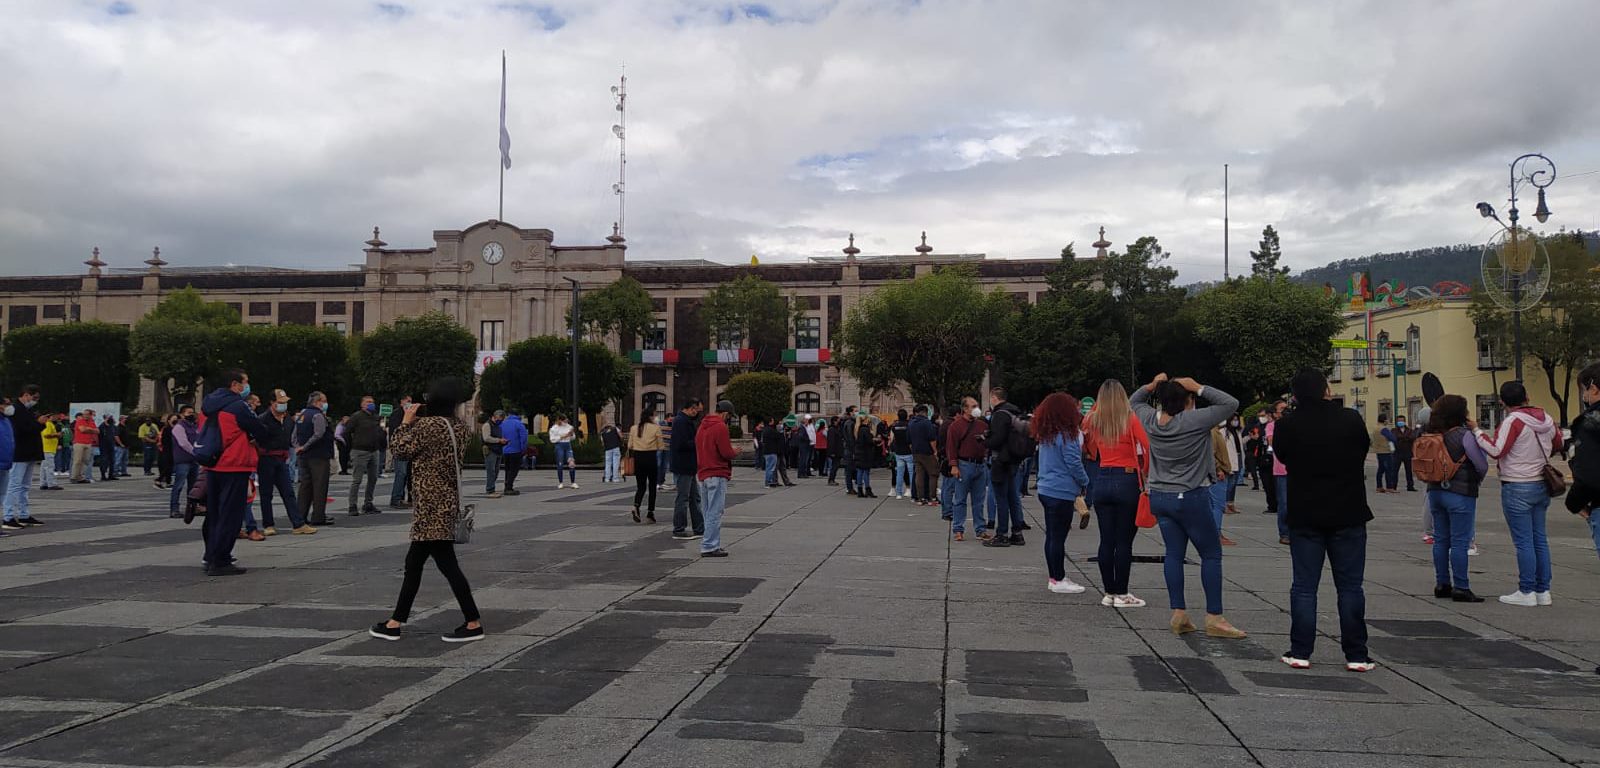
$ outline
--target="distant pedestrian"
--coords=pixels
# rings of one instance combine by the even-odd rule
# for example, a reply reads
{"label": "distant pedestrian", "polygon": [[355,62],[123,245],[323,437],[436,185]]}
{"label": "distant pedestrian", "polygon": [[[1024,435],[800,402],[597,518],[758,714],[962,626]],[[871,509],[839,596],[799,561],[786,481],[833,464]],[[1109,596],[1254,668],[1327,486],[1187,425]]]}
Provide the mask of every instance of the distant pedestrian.
{"label": "distant pedestrian", "polygon": [[1019,446],[1027,442],[1022,411],[1018,407],[1006,400],[1006,392],[1001,386],[990,389],[991,414],[984,442],[990,458],[989,474],[990,492],[994,500],[996,529],[992,538],[985,542],[986,547],[1020,546],[1026,544],[1022,531],[1026,526],[1020,499],[1020,472],[1022,460],[1031,455],[1031,451],[1019,450]]}
{"label": "distant pedestrian", "polygon": [[1280,545],[1286,546],[1290,544],[1287,516],[1289,510],[1288,489],[1288,468],[1274,455],[1273,440],[1277,421],[1288,413],[1288,401],[1280,400],[1273,404],[1271,419],[1265,428],[1266,451],[1271,458],[1271,470],[1272,484],[1268,491],[1269,512],[1276,516]]}
{"label": "distant pedestrian", "polygon": [[779,421],[775,418],[765,422],[765,426],[760,429],[758,438],[760,442],[767,487],[786,487],[795,485],[788,476],[786,467],[787,439]]}
{"label": "distant pedestrian", "polygon": [[250,475],[256,471],[260,459],[254,443],[265,437],[265,429],[255,414],[249,411],[244,399],[250,392],[248,377],[244,371],[232,370],[222,374],[222,385],[206,396],[202,410],[207,423],[215,422],[214,430],[221,444],[210,449],[219,451],[216,464],[206,470],[206,518],[201,530],[206,542],[205,560],[207,576],[243,574],[246,570],[235,565],[232,551],[248,511],[248,488]]}
{"label": "distant pedestrian", "polygon": [[41,446],[43,458],[39,464],[40,490],[58,490],[62,487],[56,483],[56,475],[65,469],[61,464],[63,437],[63,432],[56,416],[40,412],[38,418],[40,425]]}
{"label": "distant pedestrian", "polygon": [[1579,398],[1584,407],[1578,418],[1572,422],[1571,430],[1577,450],[1570,462],[1574,482],[1566,495],[1565,503],[1568,511],[1581,516],[1590,529],[1596,552],[1600,555],[1600,515],[1593,514],[1595,506],[1600,503],[1600,363],[1595,363],[1583,369],[1578,376]]}
{"label": "distant pedestrian", "polygon": [[952,420],[948,431],[945,460],[951,471],[953,488],[951,493],[952,539],[958,542],[965,540],[965,525],[968,507],[972,508],[974,534],[981,540],[988,540],[992,535],[985,527],[983,507],[989,490],[987,461],[988,453],[985,443],[988,425],[982,418],[982,412],[975,397],[967,396],[962,399],[961,412]]}
{"label": "distant pedestrian", "polygon": [[515,487],[515,481],[522,467],[523,457],[529,447],[529,433],[519,411],[513,409],[500,425],[500,433],[504,441],[501,449],[502,457],[502,464],[505,474],[505,495],[510,496],[521,495]]}
{"label": "distant pedestrian", "polygon": [[728,481],[731,477],[732,462],[735,455],[725,420],[736,418],[732,403],[726,399],[717,403],[715,412],[706,416],[695,430],[696,475],[704,502],[704,527],[700,550],[701,558],[718,558],[728,556],[727,551],[721,547],[720,535]]}
{"label": "distant pedestrian", "polygon": [[678,540],[692,540],[704,536],[705,525],[698,471],[696,447],[697,420],[704,409],[703,401],[691,397],[671,422],[670,467],[676,488],[672,537]]}
{"label": "distant pedestrian", "polygon": [[633,459],[636,488],[631,515],[635,523],[641,522],[640,509],[648,496],[647,519],[652,524],[656,522],[655,513],[657,490],[660,479],[660,469],[657,460],[662,444],[660,427],[657,423],[653,406],[646,407],[638,422],[628,434],[628,449]]}
{"label": "distant pedestrian", "polygon": [[1396,485],[1394,457],[1395,445],[1395,435],[1388,425],[1388,414],[1379,414],[1377,426],[1370,435],[1372,450],[1376,457],[1377,465],[1375,476],[1375,490],[1379,493],[1396,493]]}
{"label": "distant pedestrian", "polygon": [[[831,447],[830,435],[831,427],[828,419],[819,417],[812,425],[814,432],[813,452],[814,474],[821,477],[828,477],[833,461],[830,451]],[[836,484],[830,480],[829,485]]]}
{"label": "distant pedestrian", "polygon": [[198,467],[194,455],[195,445],[200,433],[195,409],[187,404],[179,407],[178,422],[174,429],[174,475],[169,491],[169,517],[181,517],[184,509],[180,504],[187,504],[189,491],[193,489],[198,476]]}
{"label": "distant pedestrian", "polygon": [[[1458,395],[1446,395],[1434,402],[1426,429],[1428,439],[1419,441],[1424,453],[1423,479],[1427,486],[1427,510],[1431,519],[1432,557],[1436,575],[1434,593],[1435,598],[1450,598],[1456,602],[1475,603],[1484,602],[1470,589],[1469,560],[1475,534],[1476,508],[1482,482],[1487,476],[1487,457],[1471,434],[1472,425],[1466,399]],[[1453,473],[1440,465],[1455,466]],[[1440,448],[1446,453],[1437,455]]]}
{"label": "distant pedestrian", "polygon": [[[0,396],[0,505],[6,505],[8,496],[10,475],[13,467],[16,446],[11,417],[15,411],[15,406],[8,397]],[[0,537],[6,537],[7,531],[24,529],[28,526],[8,516],[0,526]]]}
{"label": "distant pedestrian", "polygon": [[117,444],[115,454],[116,458],[114,469],[115,477],[129,477],[128,466],[131,450],[137,441],[136,430],[130,425],[128,416],[122,415],[117,418]]}
{"label": "distant pedestrian", "polygon": [[1219,543],[1224,546],[1232,546],[1236,543],[1222,534],[1224,517],[1226,513],[1228,489],[1232,484],[1234,466],[1226,432],[1226,424],[1219,424],[1211,430],[1211,444],[1215,469],[1213,482],[1209,487],[1211,512],[1219,535]]}
{"label": "distant pedestrian", "polygon": [[883,453],[874,429],[875,418],[866,412],[860,412],[857,417],[853,457],[857,494],[858,498],[877,498],[871,487],[871,472],[881,460]]}
{"label": "distant pedestrian", "polygon": [[98,446],[100,451],[99,466],[102,481],[117,480],[116,464],[120,442],[117,425],[114,417],[108,414],[104,417],[98,428],[99,437]]}
{"label": "distant pedestrian", "polygon": [[1394,456],[1395,471],[1403,472],[1405,479],[1406,490],[1411,493],[1417,491],[1413,474],[1412,460],[1415,440],[1418,434],[1417,426],[1408,422],[1405,415],[1398,416],[1393,430],[1395,447]]}
{"label": "distant pedestrian", "polygon": [[[1223,429],[1223,435],[1229,458],[1229,465],[1233,471],[1227,483],[1225,514],[1239,514],[1235,504],[1237,488],[1242,485],[1246,462],[1246,451],[1243,441],[1240,416],[1234,415]],[[1224,545],[1231,543],[1224,538]]]}
{"label": "distant pedestrian", "polygon": [[460,479],[470,430],[455,417],[462,398],[460,382],[445,379],[430,386],[423,405],[406,403],[399,428],[391,435],[391,449],[396,457],[408,460],[415,494],[401,592],[390,618],[371,627],[369,635],[386,641],[398,641],[420,587],[423,569],[430,557],[447,580],[463,614],[464,624],[440,638],[449,643],[464,643],[483,639],[484,629],[468,581],[459,564],[455,549],[456,527],[462,513]]}
{"label": "distant pedestrian", "polygon": [[575,433],[575,428],[569,423],[564,415],[557,414],[555,418],[555,422],[548,430],[548,438],[553,447],[559,490],[568,487],[562,478],[570,476],[571,489],[579,489],[576,480],[576,466],[573,448]]}
{"label": "distant pedestrian", "polygon": [[623,448],[623,437],[621,431],[611,421],[609,417],[603,417],[603,423],[599,433],[604,453],[603,483],[619,483],[624,482],[621,463]]}
{"label": "distant pedestrian", "polygon": [[1552,605],[1551,590],[1552,571],[1546,527],[1546,516],[1551,498],[1544,480],[1545,467],[1562,442],[1561,433],[1549,415],[1541,409],[1530,405],[1528,395],[1522,381],[1508,381],[1500,387],[1500,400],[1508,412],[1493,437],[1473,425],[1479,448],[1496,461],[1501,490],[1501,506],[1515,547],[1518,572],[1518,590],[1500,597],[1502,603],[1526,607]]}
{"label": "distant pedestrian", "polygon": [[929,406],[919,404],[913,408],[911,419],[908,423],[906,433],[914,464],[912,496],[917,505],[930,506],[938,505],[941,468],[937,452],[939,428],[928,418]]}
{"label": "distant pedestrian", "polygon": [[[382,425],[378,415],[378,408],[374,398],[369,395],[361,398],[359,409],[350,415],[346,426],[345,437],[350,449],[351,483],[348,496],[347,514],[352,517],[364,514],[376,514],[380,512],[373,500],[380,466],[378,454],[383,445]],[[364,499],[361,492],[364,484],[365,490]]]}
{"label": "distant pedestrian", "polygon": [[914,457],[910,441],[910,421],[907,411],[903,408],[898,410],[896,420],[891,426],[890,452],[893,458],[893,498],[898,499],[909,497],[920,503],[914,480]]}
{"label": "distant pedestrian", "polygon": [[154,472],[159,451],[157,443],[158,441],[159,427],[154,419],[144,419],[137,430],[137,439],[141,448],[141,454],[144,476],[151,476]]}
{"label": "distant pedestrian", "polygon": [[275,494],[283,506],[295,535],[307,535],[316,533],[317,529],[307,523],[302,509],[297,502],[289,470],[293,455],[294,422],[288,413],[290,398],[282,389],[273,391],[273,402],[259,418],[264,428],[264,435],[258,442],[259,459],[257,469],[262,531],[264,536],[276,535],[272,503]]}
{"label": "distant pedestrian", "polygon": [[816,438],[816,427],[810,413],[801,415],[801,426],[797,428],[794,443],[798,453],[796,466],[798,478],[807,478],[812,476],[813,455]]}
{"label": "distant pedestrian", "polygon": [[334,525],[334,519],[327,514],[330,480],[336,448],[333,431],[326,414],[329,406],[326,396],[321,392],[313,391],[308,396],[306,405],[293,429],[293,442],[298,475],[296,482],[296,503],[309,525],[316,527]]}
{"label": "distant pedestrian", "polygon": [[1046,397],[1035,410],[1028,424],[1039,449],[1039,499],[1044,509],[1045,527],[1044,553],[1049,576],[1047,588],[1054,593],[1077,594],[1086,591],[1085,587],[1068,578],[1065,569],[1065,543],[1071,529],[1075,508],[1089,480],[1081,460],[1084,438],[1081,428],[1082,417],[1078,401],[1070,395],[1057,392]]}
{"label": "distant pedestrian", "polygon": [[1087,451],[1098,457],[1098,475],[1093,480],[1094,497],[1091,502],[1099,530],[1097,561],[1102,580],[1102,606],[1124,609],[1143,607],[1146,601],[1130,593],[1130,581],[1133,545],[1139,529],[1135,521],[1144,480],[1149,475],[1150,443],[1144,426],[1134,414],[1127,393],[1119,380],[1107,379],[1098,390],[1093,410],[1088,415],[1085,430]]}
{"label": "distant pedestrian", "polygon": [[498,498],[502,495],[497,490],[497,481],[502,465],[505,440],[502,435],[502,426],[506,416],[505,411],[497,409],[485,419],[479,430],[480,442],[482,447],[486,478],[485,493],[489,498]]}
{"label": "distant pedestrian", "polygon": [[3,504],[3,519],[6,526],[18,525],[25,527],[43,524],[31,514],[29,495],[32,489],[33,475],[45,460],[41,418],[36,409],[41,394],[38,385],[27,385],[7,406],[4,415],[10,424],[14,442],[13,461],[8,480],[8,489],[0,494]]}
{"label": "distant pedestrian", "polygon": [[75,414],[72,424],[72,462],[69,475],[70,482],[76,484],[86,484],[91,481],[93,456],[99,441],[99,431],[94,419],[95,414],[93,410],[86,410]]}
{"label": "distant pedestrian", "polygon": [[1325,373],[1309,368],[1298,372],[1291,383],[1298,407],[1276,424],[1273,452],[1289,469],[1290,510],[1289,517],[1293,578],[1290,593],[1290,647],[1280,660],[1295,669],[1309,668],[1317,631],[1318,590],[1325,561],[1330,567],[1337,597],[1341,644],[1348,671],[1366,672],[1376,668],[1368,652],[1365,616],[1364,574],[1367,549],[1367,522],[1373,519],[1365,494],[1364,466],[1370,440],[1359,413],[1334,403]]}
{"label": "distant pedestrian", "polygon": [[[409,509],[409,468],[407,459],[392,455],[393,477],[389,504],[391,509]],[[385,446],[403,421],[404,411],[413,401],[409,394],[400,398],[399,407],[392,411],[385,424],[386,431]]]}
{"label": "distant pedestrian", "polygon": [[342,416],[334,429],[333,435],[336,446],[339,463],[338,475],[349,475],[351,468],[352,452],[348,437],[350,416]]}

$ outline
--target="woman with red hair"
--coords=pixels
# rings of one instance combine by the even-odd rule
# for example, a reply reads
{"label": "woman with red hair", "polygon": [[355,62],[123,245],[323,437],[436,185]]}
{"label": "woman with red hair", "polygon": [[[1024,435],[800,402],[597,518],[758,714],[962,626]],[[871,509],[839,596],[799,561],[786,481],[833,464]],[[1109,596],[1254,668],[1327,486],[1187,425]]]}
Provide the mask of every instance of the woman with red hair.
{"label": "woman with red hair", "polygon": [[1085,592],[1085,587],[1069,579],[1065,572],[1065,542],[1069,533],[1076,500],[1081,495],[1089,480],[1082,462],[1083,434],[1081,430],[1082,417],[1078,401],[1070,395],[1060,392],[1049,395],[1034,411],[1030,425],[1031,432],[1039,447],[1038,497],[1044,508],[1045,518],[1045,557],[1049,576],[1048,589],[1055,593],[1074,594]]}

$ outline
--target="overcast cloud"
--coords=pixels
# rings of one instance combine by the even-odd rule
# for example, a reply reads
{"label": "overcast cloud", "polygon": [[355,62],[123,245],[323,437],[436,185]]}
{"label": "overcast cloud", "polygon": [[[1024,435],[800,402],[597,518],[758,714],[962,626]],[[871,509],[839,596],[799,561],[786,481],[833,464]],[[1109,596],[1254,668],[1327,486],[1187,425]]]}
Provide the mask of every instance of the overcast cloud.
{"label": "overcast cloud", "polygon": [[1600,104],[1593,96],[1600,4],[1591,0],[1330,2],[774,0],[740,4],[686,0],[581,0],[528,3],[465,0],[315,1],[0,0],[0,273],[76,274],[94,246],[113,267],[139,267],[155,245],[173,265],[247,264],[330,269],[356,262],[374,224],[394,247],[429,247],[432,230],[460,228],[496,215],[499,51],[507,50],[513,167],[505,176],[507,222],[555,230],[557,244],[598,244],[616,219],[612,86],[626,63],[629,88],[629,257],[777,261],[838,253],[850,231],[866,253],[909,252],[923,229],[939,252],[984,252],[996,257],[1047,257],[1072,240],[1083,255],[1102,224],[1118,249],[1140,234],[1160,237],[1187,281],[1221,276],[1223,163],[1232,164],[1232,256],[1239,270],[1265,223],[1279,227],[1288,264],[1298,269],[1367,253],[1482,240],[1493,232],[1471,208],[1481,198],[1504,208],[1506,163],[1525,150],[1549,153],[1564,175],[1551,189],[1552,227],[1600,228],[1600,172],[1599,124]]}

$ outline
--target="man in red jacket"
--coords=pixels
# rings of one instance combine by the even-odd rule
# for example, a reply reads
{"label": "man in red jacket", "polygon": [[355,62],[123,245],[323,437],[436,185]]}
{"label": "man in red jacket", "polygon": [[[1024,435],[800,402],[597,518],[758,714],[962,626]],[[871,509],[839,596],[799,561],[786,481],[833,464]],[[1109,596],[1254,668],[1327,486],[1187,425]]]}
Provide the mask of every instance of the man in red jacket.
{"label": "man in red jacket", "polygon": [[695,434],[697,477],[700,487],[705,525],[701,548],[701,557],[725,557],[729,554],[720,547],[720,526],[732,464],[735,455],[725,419],[735,418],[733,404],[725,399],[717,403],[715,412],[703,418]]}
{"label": "man in red jacket", "polygon": [[[251,393],[247,375],[242,370],[231,370],[222,375],[222,386],[206,396],[202,407],[201,440],[215,439],[220,433],[221,451],[216,464],[207,470],[206,483],[207,514],[202,530],[206,543],[205,562],[207,575],[213,576],[242,574],[246,570],[233,564],[232,550],[248,509],[248,488],[250,474],[256,470],[259,455],[254,442],[267,436],[265,428],[243,399]],[[216,420],[216,431],[207,430],[210,420]]]}

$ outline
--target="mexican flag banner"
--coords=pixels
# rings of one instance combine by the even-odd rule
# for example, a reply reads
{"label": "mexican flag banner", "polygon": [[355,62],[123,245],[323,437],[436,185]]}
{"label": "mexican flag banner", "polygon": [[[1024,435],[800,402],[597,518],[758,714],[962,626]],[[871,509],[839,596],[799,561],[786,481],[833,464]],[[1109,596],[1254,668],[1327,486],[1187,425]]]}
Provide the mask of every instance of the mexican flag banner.
{"label": "mexican flag banner", "polygon": [[637,349],[629,351],[630,362],[637,364],[655,364],[676,365],[679,360],[678,350],[673,349],[665,350],[642,350]]}
{"label": "mexican flag banner", "polygon": [[828,363],[831,358],[831,351],[827,349],[785,349],[782,354],[783,363],[797,363],[801,364],[810,363]]}
{"label": "mexican flag banner", "polygon": [[754,362],[754,351],[750,349],[709,349],[703,351],[702,359],[705,364],[749,364]]}

